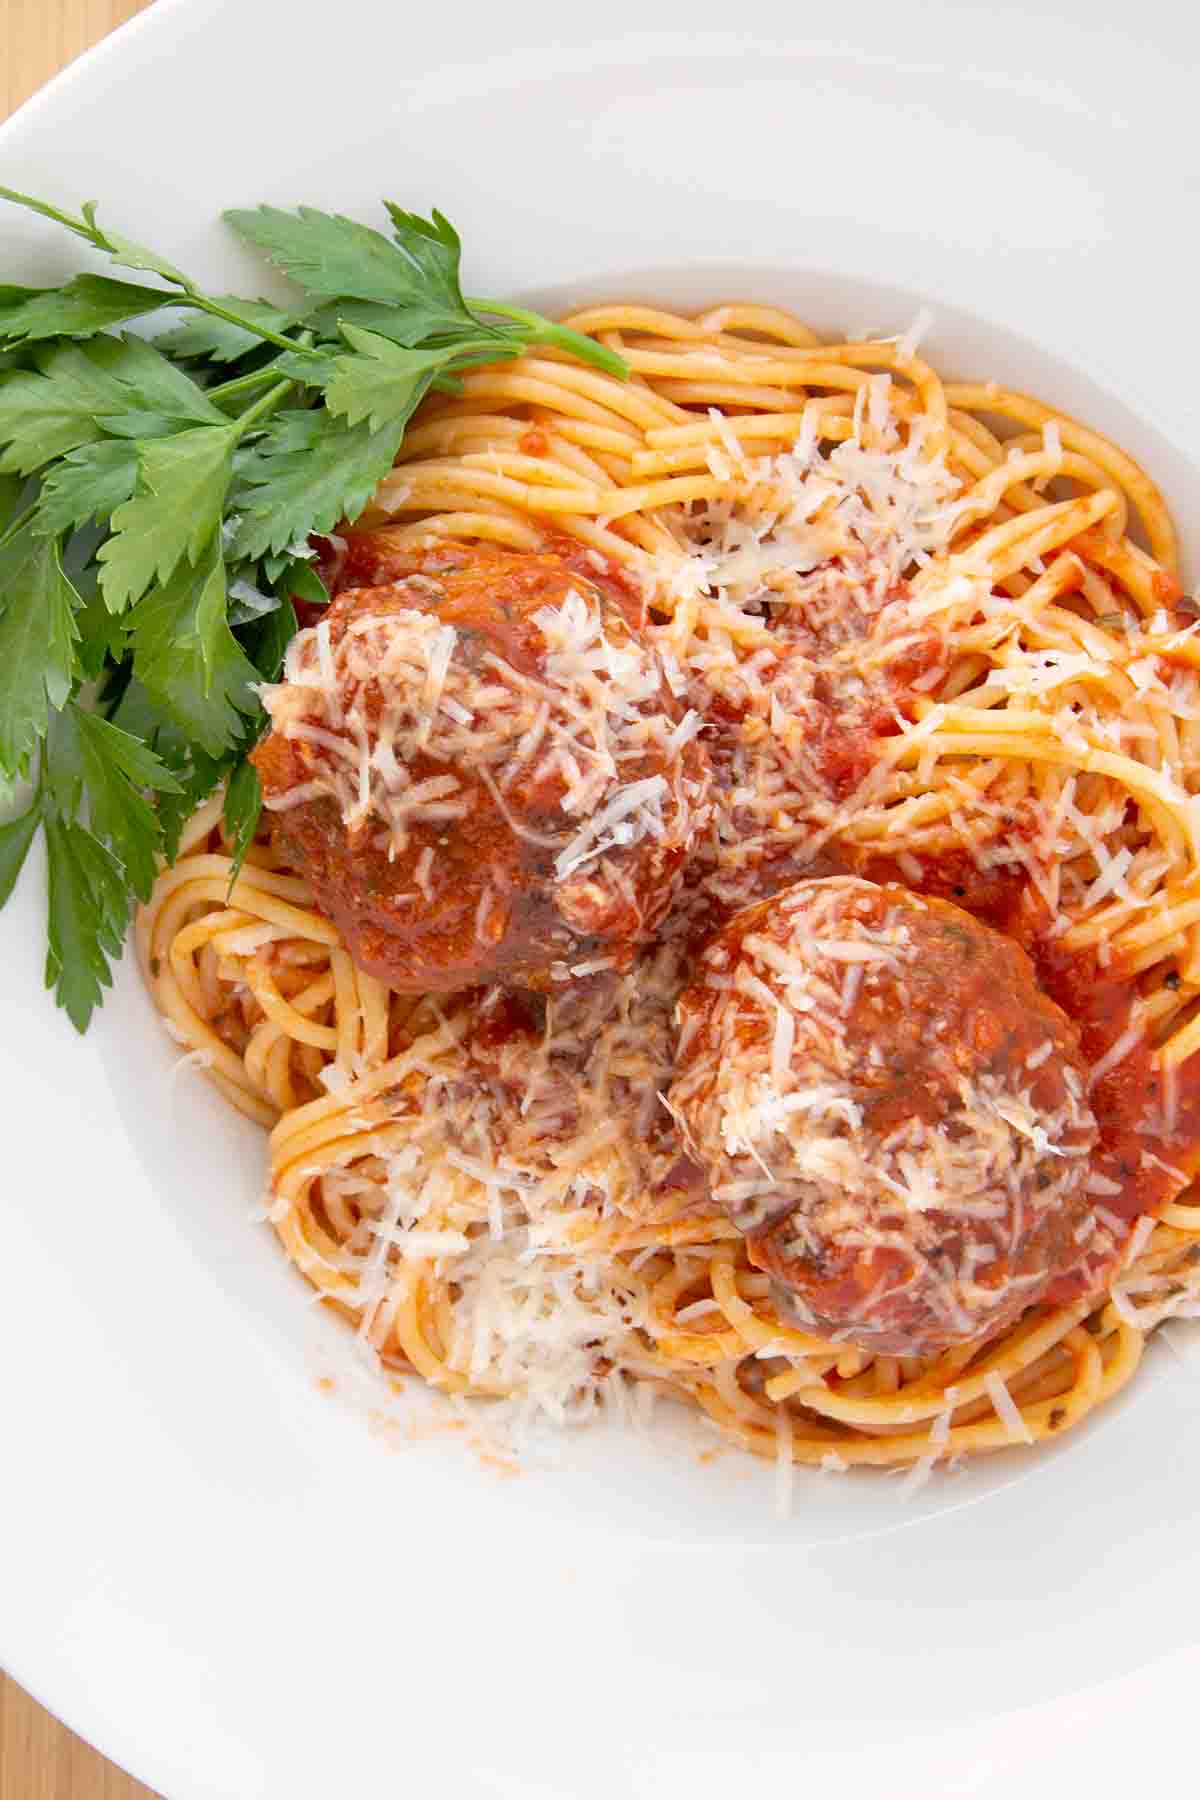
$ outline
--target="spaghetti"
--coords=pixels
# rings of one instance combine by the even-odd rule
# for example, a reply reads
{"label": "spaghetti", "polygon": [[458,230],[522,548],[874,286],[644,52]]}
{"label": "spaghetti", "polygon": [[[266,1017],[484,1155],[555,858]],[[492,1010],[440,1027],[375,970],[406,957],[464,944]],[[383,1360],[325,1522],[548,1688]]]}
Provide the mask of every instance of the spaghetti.
{"label": "spaghetti", "polygon": [[[910,1466],[919,1478],[938,1461],[1064,1433],[1127,1383],[1155,1326],[1200,1302],[1200,1205],[1188,1189],[1200,1146],[1200,626],[1178,584],[1176,535],[1158,490],[1122,450],[1054,409],[997,385],[943,381],[908,342],[824,343],[794,317],[765,307],[725,306],[689,320],[635,305],[594,308],[567,322],[623,354],[634,374],[624,383],[549,354],[475,370],[418,414],[396,467],[353,534],[326,547],[326,574],[343,588],[388,581],[388,560],[458,539],[529,553],[555,545],[646,595],[655,645],[680,704],[704,718],[718,813],[658,940],[627,973],[561,984],[537,1005],[497,988],[425,998],[395,994],[355,964],[305,882],[264,835],[234,882],[217,799],[200,808],[138,925],[142,962],[163,1018],[232,1104],[270,1130],[270,1218],[289,1258],[385,1368],[415,1370],[444,1393],[490,1397],[515,1414],[575,1421],[636,1382],[696,1405],[746,1449],[803,1464]],[[1099,1133],[1087,1187],[1099,1227],[1126,1245],[1107,1292],[1032,1308],[998,1334],[925,1357],[871,1353],[800,1329],[728,1217],[708,1199],[659,1095],[673,1079],[676,1005],[701,939],[736,908],[808,873],[836,870],[951,900],[1022,942],[1048,992],[1078,1025]]]}

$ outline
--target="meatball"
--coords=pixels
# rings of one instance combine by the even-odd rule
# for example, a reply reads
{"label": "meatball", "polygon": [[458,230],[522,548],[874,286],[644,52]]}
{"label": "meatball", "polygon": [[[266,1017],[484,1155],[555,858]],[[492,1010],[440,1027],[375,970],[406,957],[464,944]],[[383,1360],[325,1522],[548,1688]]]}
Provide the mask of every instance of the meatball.
{"label": "meatball", "polygon": [[920,898],[901,887],[837,877],[802,882],[738,914],[709,944],[679,1005],[680,1044],[669,1101],[719,1201],[747,1234],[749,1258],[787,1289],[796,1317],[817,1335],[883,1353],[924,1355],[1000,1331],[1081,1263],[1080,1243],[1095,1236],[1085,1191],[1096,1135],[1075,1028],[1037,986],[1032,963],[1016,944],[946,901]]}
{"label": "meatball", "polygon": [[282,682],[263,693],[272,729],[253,755],[278,841],[311,882],[317,905],[338,925],[357,964],[398,991],[445,991],[494,980],[538,989],[627,965],[672,904],[694,836],[707,820],[709,778],[696,715],[683,715],[616,584],[586,578],[557,556],[451,544],[407,557],[386,584],[342,591],[321,621],[292,640]]}

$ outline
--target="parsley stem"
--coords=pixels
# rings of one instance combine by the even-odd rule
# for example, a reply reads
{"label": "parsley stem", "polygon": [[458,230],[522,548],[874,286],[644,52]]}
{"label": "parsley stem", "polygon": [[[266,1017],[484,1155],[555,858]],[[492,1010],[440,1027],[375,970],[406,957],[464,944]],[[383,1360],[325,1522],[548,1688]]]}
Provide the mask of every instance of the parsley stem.
{"label": "parsley stem", "polygon": [[251,392],[267,383],[275,382],[278,378],[276,368],[272,363],[260,370],[205,389],[205,398],[212,402],[221,403],[240,396],[246,392]]}
{"label": "parsley stem", "polygon": [[618,354],[585,335],[555,324],[536,313],[493,300],[470,297],[466,303],[470,310],[510,320],[521,326],[528,343],[542,343],[563,349],[573,356],[623,380],[630,377],[629,365]]}
{"label": "parsley stem", "polygon": [[288,338],[241,316],[235,311],[224,307],[218,302],[189,287],[186,303],[212,316],[251,332],[262,339],[286,351],[303,355],[312,353],[307,346],[293,339]]}
{"label": "parsley stem", "polygon": [[279,380],[245,412],[238,415],[235,421],[243,435],[262,418],[271,412],[296,384],[290,377]]}
{"label": "parsley stem", "polygon": [[0,533],[0,549],[6,545],[30,522],[37,510],[37,502],[34,502],[15,517],[4,531]]}
{"label": "parsley stem", "polygon": [[63,226],[76,235],[95,245],[97,241],[97,235],[94,230],[89,230],[83,221],[64,212],[48,203],[4,187],[0,187],[0,198],[22,207]]}
{"label": "parsley stem", "polygon": [[82,217],[75,217],[50,204],[0,185],[0,198],[34,212],[62,226],[124,266],[149,270],[181,290],[179,305],[188,306],[246,330],[283,350],[305,354],[307,347],[247,319],[201,292],[187,276],[177,269],[122,239],[113,238],[95,223],[92,205],[85,207]]}

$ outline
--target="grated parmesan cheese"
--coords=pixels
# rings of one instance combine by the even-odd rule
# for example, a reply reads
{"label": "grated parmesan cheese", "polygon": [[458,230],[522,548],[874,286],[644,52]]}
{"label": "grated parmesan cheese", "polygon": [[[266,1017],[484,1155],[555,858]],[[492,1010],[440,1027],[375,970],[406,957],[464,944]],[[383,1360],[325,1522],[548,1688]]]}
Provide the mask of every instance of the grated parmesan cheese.
{"label": "grated parmesan cheese", "polygon": [[1033,1442],[1032,1434],[1027,1423],[1013,1399],[1005,1382],[998,1372],[993,1370],[984,1377],[984,1385],[997,1416],[1005,1427],[1011,1441]]}

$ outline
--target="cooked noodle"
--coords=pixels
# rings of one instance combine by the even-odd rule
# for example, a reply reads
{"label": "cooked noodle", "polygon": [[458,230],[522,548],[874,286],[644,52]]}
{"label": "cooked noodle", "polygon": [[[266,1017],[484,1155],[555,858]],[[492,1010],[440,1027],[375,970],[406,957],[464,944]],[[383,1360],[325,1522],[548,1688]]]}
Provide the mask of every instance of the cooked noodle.
{"label": "cooked noodle", "polygon": [[[1187,1189],[1200,1133],[1195,1056],[1200,1047],[1200,639],[1178,586],[1176,535],[1156,487],[1118,447],[1049,407],[993,384],[945,382],[904,343],[829,344],[775,309],[728,305],[691,320],[633,305],[593,308],[567,322],[621,351],[635,373],[627,384],[548,355],[469,372],[459,395],[425,405],[367,519],[399,547],[455,536],[526,550],[571,539],[647,593],[664,662],[700,711],[740,683],[739,740],[724,771],[729,829],[701,855],[691,895],[727,915],[783,856],[793,871],[830,850],[857,870],[953,893],[991,919],[1006,894],[1036,905],[1043,956],[1087,1015],[1094,1093],[1132,1111],[1092,1190],[1133,1225],[1125,1267],[1102,1298],[1033,1309],[1003,1335],[925,1359],[872,1355],[798,1330],[726,1217],[671,1180],[681,1147],[657,1096],[672,1076],[672,1008],[687,968],[688,933],[672,934],[633,971],[551,999],[541,1045],[517,1034],[499,1087],[477,1049],[503,999],[496,993],[431,1002],[393,994],[355,966],[303,881],[261,838],[232,889],[218,797],[199,810],[140,922],[141,955],[160,1011],[230,1102],[270,1131],[271,1220],[288,1256],[388,1369],[412,1369],[445,1393],[492,1397],[517,1414],[584,1418],[620,1380],[647,1382],[699,1407],[746,1449],[814,1465],[915,1465],[1063,1433],[1127,1383],[1160,1319],[1195,1309],[1200,1292],[1200,1208]],[[810,738],[822,681],[837,695],[820,779],[801,785],[756,745],[785,742],[792,688],[759,680],[772,655],[767,605],[793,606],[805,629],[793,690]],[[1100,1018],[1087,993],[1103,987],[1123,1003]]]}

